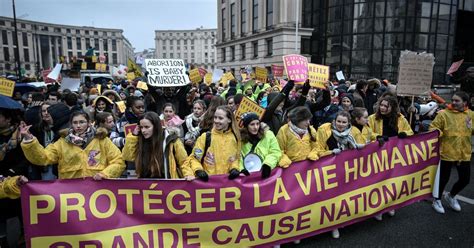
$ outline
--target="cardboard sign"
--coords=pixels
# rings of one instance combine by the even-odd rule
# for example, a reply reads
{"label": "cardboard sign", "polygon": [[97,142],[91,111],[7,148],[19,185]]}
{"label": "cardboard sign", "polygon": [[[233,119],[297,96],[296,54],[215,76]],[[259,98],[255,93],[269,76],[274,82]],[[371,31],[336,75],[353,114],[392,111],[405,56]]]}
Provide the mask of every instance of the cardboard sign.
{"label": "cardboard sign", "polygon": [[272,65],[272,72],[274,77],[283,77],[284,66],[278,65]]}
{"label": "cardboard sign", "polygon": [[329,66],[322,65],[316,64],[308,63],[308,77],[310,81],[310,85],[313,87],[322,88],[320,89],[325,89],[325,87],[324,83],[328,80],[329,80]]}
{"label": "cardboard sign", "polygon": [[101,63],[101,71],[107,71],[107,64]]}
{"label": "cardboard sign", "polygon": [[268,75],[268,72],[266,68],[258,67],[256,67],[256,80],[261,82],[266,83]]}
{"label": "cardboard sign", "polygon": [[98,91],[98,94],[101,95],[102,89],[101,90],[102,86],[101,84],[96,84],[96,87]]}
{"label": "cardboard sign", "polygon": [[199,69],[195,68],[197,69],[193,69],[189,71],[189,77],[191,81],[192,82],[197,84],[201,82],[202,80],[202,78],[200,74]]}
{"label": "cardboard sign", "polygon": [[419,53],[406,50],[401,52],[399,63],[399,69],[397,89],[397,94],[400,95],[413,96],[428,95],[431,88],[432,79],[433,75],[433,68],[435,61],[433,54],[429,53]]}
{"label": "cardboard sign", "polygon": [[120,101],[116,102],[116,104],[120,113],[124,113],[126,109],[126,106],[124,101]]}
{"label": "cardboard sign", "polygon": [[58,81],[62,67],[62,64],[56,64],[56,65],[53,69],[47,76],[47,78],[49,78],[53,80]]}
{"label": "cardboard sign", "polygon": [[137,84],[137,88],[140,89],[147,91],[148,91],[148,87],[146,83],[142,81],[139,81]]}
{"label": "cardboard sign", "polygon": [[336,72],[337,81],[338,80],[345,80],[345,79],[344,75],[342,71],[340,71]]}
{"label": "cardboard sign", "polygon": [[212,79],[213,75],[212,73],[207,73],[204,78],[204,82],[208,85],[212,83]]}
{"label": "cardboard sign", "polygon": [[465,60],[463,59],[456,62],[453,62],[449,69],[447,73],[448,75],[452,76],[452,73],[456,72],[459,68],[463,62]]}
{"label": "cardboard sign", "polygon": [[129,72],[125,75],[127,75],[127,79],[131,81],[135,79],[135,73],[133,72]]}
{"label": "cardboard sign", "polygon": [[101,66],[100,63],[96,63],[95,66],[95,70],[101,71],[99,70],[101,70]]}
{"label": "cardboard sign", "polygon": [[81,70],[87,70],[87,63],[86,62],[82,62],[81,65]]}
{"label": "cardboard sign", "polygon": [[0,78],[0,94],[10,97],[14,96],[13,95],[15,85],[15,81],[9,80],[5,78]]}
{"label": "cardboard sign", "polygon": [[288,75],[288,79],[293,80],[297,82],[305,82],[308,77],[308,62],[306,57],[300,55],[294,54],[290,54],[292,55],[287,55],[283,56],[284,67],[287,75]]}
{"label": "cardboard sign", "polygon": [[241,116],[245,113],[249,112],[253,112],[257,114],[259,116],[260,120],[265,112],[265,109],[249,98],[248,97],[244,97],[241,102],[238,109],[236,110],[235,115],[236,119],[239,123],[240,126],[240,124]]}
{"label": "cardboard sign", "polygon": [[137,126],[137,124],[128,124],[124,126],[124,128],[125,136],[126,136],[130,133],[132,133]]}
{"label": "cardboard sign", "polygon": [[80,86],[80,79],[72,78],[63,78],[60,88],[61,89],[63,90],[68,89],[74,92],[76,92],[79,90]]}
{"label": "cardboard sign", "polygon": [[[92,63],[97,63],[97,56],[92,56],[91,59]],[[101,61],[101,63],[102,63],[102,62]]]}
{"label": "cardboard sign", "polygon": [[148,84],[153,86],[164,87],[169,87],[184,86],[190,83],[189,77],[186,73],[186,70],[184,61],[180,59],[145,59],[146,70],[148,71]]}

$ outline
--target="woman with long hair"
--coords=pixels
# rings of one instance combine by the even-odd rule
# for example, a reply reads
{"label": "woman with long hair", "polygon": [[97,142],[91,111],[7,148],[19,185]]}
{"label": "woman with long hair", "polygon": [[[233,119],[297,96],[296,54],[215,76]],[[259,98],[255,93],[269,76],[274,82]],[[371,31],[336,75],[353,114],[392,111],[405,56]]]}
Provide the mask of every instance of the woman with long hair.
{"label": "woman with long hair", "polygon": [[207,181],[209,175],[229,174],[229,179],[234,179],[238,177],[240,173],[240,148],[241,144],[240,133],[235,117],[231,109],[226,106],[218,106],[215,111],[213,120],[214,120],[212,130],[204,133],[198,138],[192,152],[187,161],[195,175],[202,180]]}
{"label": "woman with long hair", "polygon": [[367,144],[371,142],[376,140],[376,136],[372,130],[368,125],[368,112],[366,108],[360,107],[356,107],[352,110],[351,114],[352,120],[352,125],[355,132],[359,132],[362,136],[365,142],[363,143]]}
{"label": "woman with long hair", "polygon": [[217,96],[213,96],[210,102],[206,112],[204,114],[202,120],[200,124],[200,130],[201,128],[200,134],[202,134],[208,131],[212,130],[213,124],[214,114],[217,108],[220,106],[226,105],[226,104],[225,100],[221,97]]}
{"label": "woman with long hair", "polygon": [[390,137],[398,136],[400,138],[404,138],[410,135],[414,134],[408,122],[405,117],[401,114],[399,109],[398,104],[397,98],[393,96],[388,95],[380,98],[378,106],[376,113],[373,114],[368,117],[368,125],[374,132],[380,141],[381,137],[385,142]]}
{"label": "woman with long hair", "polygon": [[185,122],[183,125],[183,129],[185,132],[184,141],[186,150],[190,153],[196,141],[200,134],[200,123],[206,110],[206,103],[202,100],[196,100],[193,104],[193,112],[187,116],[186,115]]}
{"label": "woman with long hair", "polygon": [[23,124],[20,128],[20,133],[23,139],[21,146],[26,157],[31,163],[41,166],[46,166],[52,164],[58,164],[59,179],[67,179],[89,177],[93,177],[97,180],[104,178],[115,178],[120,176],[125,168],[125,165],[119,149],[115,146],[107,136],[107,131],[102,128],[95,129],[90,122],[89,115],[83,111],[75,111],[70,118],[70,130],[64,129],[60,131],[60,139],[44,148],[38,141],[29,131],[30,126]]}
{"label": "woman with long hair", "polygon": [[136,173],[139,178],[158,178],[169,179],[189,177],[193,175],[190,168],[185,167],[184,162],[187,158],[187,154],[182,143],[177,134],[162,128],[160,119],[157,113],[153,112],[147,112],[139,119],[139,124],[135,130],[127,136],[122,155],[125,161],[135,162]]}

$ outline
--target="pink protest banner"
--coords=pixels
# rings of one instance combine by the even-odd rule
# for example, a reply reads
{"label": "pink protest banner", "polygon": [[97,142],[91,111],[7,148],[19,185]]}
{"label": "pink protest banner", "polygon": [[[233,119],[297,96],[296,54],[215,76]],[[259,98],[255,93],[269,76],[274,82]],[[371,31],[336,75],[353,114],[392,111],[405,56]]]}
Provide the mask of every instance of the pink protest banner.
{"label": "pink protest banner", "polygon": [[210,247],[223,246],[230,247],[269,246],[308,237],[358,222],[390,210],[399,208],[430,197],[439,159],[438,132],[433,132],[401,139],[393,136],[382,148],[375,142],[361,150],[345,151],[336,156],[330,155],[315,161],[304,161],[295,163],[286,169],[274,169],[270,178],[262,180],[259,172],[228,181],[227,175],[210,176],[209,182],[176,180],[105,180],[79,179],[31,182],[22,187],[22,200],[25,234],[28,247],[145,247]]}
{"label": "pink protest banner", "polygon": [[292,55],[287,55],[283,56],[283,61],[285,70],[289,80],[293,80],[297,82],[305,82],[308,77],[308,63],[307,58],[301,55],[291,54]]}
{"label": "pink protest banner", "polygon": [[278,65],[272,65],[272,72],[274,77],[283,77],[283,74],[284,66]]}
{"label": "pink protest banner", "polygon": [[207,73],[208,73],[206,69],[202,68],[198,68],[199,74],[200,74],[203,79]]}
{"label": "pink protest banner", "polygon": [[463,59],[455,62],[453,62],[448,71],[447,74],[452,76],[452,73],[456,72],[459,68],[463,62],[465,60]]}

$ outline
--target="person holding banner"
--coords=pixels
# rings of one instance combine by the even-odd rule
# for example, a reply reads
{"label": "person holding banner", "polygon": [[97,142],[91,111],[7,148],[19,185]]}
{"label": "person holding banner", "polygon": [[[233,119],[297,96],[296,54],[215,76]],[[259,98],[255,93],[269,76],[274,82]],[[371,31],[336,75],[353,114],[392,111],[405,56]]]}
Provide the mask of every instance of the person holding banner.
{"label": "person holding banner", "polygon": [[185,161],[187,157],[186,151],[178,135],[170,130],[162,128],[161,121],[157,113],[153,112],[147,112],[140,118],[139,125],[135,128],[133,132],[128,134],[126,138],[125,146],[122,152],[123,159],[131,162],[135,162],[136,172],[138,178],[153,178],[172,179],[188,177],[194,177],[189,167],[185,167]]}
{"label": "person holding banner", "polygon": [[355,132],[359,132],[361,134],[365,144],[367,144],[371,142],[376,140],[376,137],[374,133],[368,125],[368,112],[366,108],[359,107],[355,107],[352,111],[351,113],[352,121],[352,125]]}
{"label": "person holding banner", "polygon": [[317,151],[316,130],[309,124],[312,117],[311,111],[305,107],[299,106],[290,111],[288,115],[289,121],[288,123],[282,126],[277,135],[277,139],[281,150],[282,150],[282,158],[280,159],[279,166],[285,168],[289,167],[292,162],[296,162],[308,159],[313,161],[319,159]]}
{"label": "person holding banner", "polygon": [[241,119],[243,127],[240,131],[242,140],[242,151],[241,170],[245,169],[250,172],[261,171],[262,179],[268,178],[271,174],[271,170],[275,168],[279,161],[282,154],[279,146],[278,141],[272,131],[270,131],[267,125],[259,120],[257,113],[249,112],[243,115]]}
{"label": "person holding banner", "polygon": [[215,111],[213,120],[214,120],[212,130],[205,133],[198,138],[191,154],[188,158],[187,162],[196,176],[204,181],[208,181],[208,175],[229,174],[229,179],[234,179],[238,177],[240,173],[240,159],[241,145],[240,132],[236,120],[232,111],[226,106],[219,106]]}
{"label": "person holding banner", "polygon": [[0,176],[0,199],[8,198],[12,199],[16,199],[20,197],[20,186],[25,184],[29,181],[26,177],[22,176],[16,176],[12,177],[4,178]]}
{"label": "person holding banner", "polygon": [[38,141],[29,131],[30,126],[24,124],[20,126],[20,134],[23,139],[21,146],[26,157],[31,163],[41,166],[46,166],[52,164],[58,164],[59,175],[59,179],[67,179],[88,177],[92,177],[97,180],[104,178],[116,178],[120,176],[125,168],[124,162],[121,156],[120,150],[115,146],[107,136],[107,131],[102,128],[95,129],[90,123],[89,115],[83,111],[76,111],[71,115],[70,122],[71,126],[70,130],[64,129],[60,131],[60,139],[44,148]]}
{"label": "person holding banner", "polygon": [[469,184],[470,178],[471,144],[471,138],[474,131],[472,123],[474,118],[474,112],[468,109],[469,99],[469,95],[464,92],[457,92],[452,97],[452,103],[448,105],[447,109],[440,111],[430,125],[430,130],[438,130],[440,133],[439,137],[440,143],[440,154],[441,158],[439,170],[439,182],[438,195],[433,202],[433,207],[436,212],[443,214],[445,213],[441,200],[442,195],[450,177],[452,167],[456,167],[458,174],[458,181],[452,187],[450,191],[443,196],[450,208],[457,212],[461,212],[461,207],[455,196]]}

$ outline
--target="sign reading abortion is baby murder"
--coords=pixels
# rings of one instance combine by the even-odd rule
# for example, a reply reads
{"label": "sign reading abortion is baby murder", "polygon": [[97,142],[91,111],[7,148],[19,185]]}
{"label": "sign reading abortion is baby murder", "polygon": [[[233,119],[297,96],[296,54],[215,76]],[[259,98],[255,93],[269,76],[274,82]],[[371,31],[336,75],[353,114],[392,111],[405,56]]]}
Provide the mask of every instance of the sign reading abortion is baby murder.
{"label": "sign reading abortion is baby murder", "polygon": [[177,59],[145,59],[146,70],[148,71],[148,84],[153,86],[164,87],[168,87],[183,86],[189,83],[189,78],[186,72],[185,64],[183,60]]}
{"label": "sign reading abortion is baby murder", "polygon": [[308,77],[308,62],[306,57],[299,55],[294,54],[290,55],[287,55],[283,56],[283,60],[286,73],[288,77],[288,79],[293,80],[297,82],[305,82]]}
{"label": "sign reading abortion is baby murder", "polygon": [[23,186],[21,198],[23,210],[25,235],[28,247],[231,247],[270,246],[308,237],[358,222],[380,213],[399,208],[430,197],[439,160],[438,133],[432,132],[402,139],[393,136],[383,147],[374,142],[361,150],[345,151],[336,156],[330,155],[315,161],[304,161],[293,164],[286,169],[276,168],[268,179],[262,179],[260,173],[254,173],[247,177],[243,175],[235,180],[229,180],[227,175],[210,176],[209,181],[159,180],[105,180],[79,179],[48,181],[33,181]]}
{"label": "sign reading abortion is baby murder", "polygon": [[406,50],[401,52],[399,63],[399,70],[397,88],[397,94],[411,96],[428,95],[431,88],[432,79],[433,75],[433,67],[435,63],[435,59],[432,53],[419,53]]}

